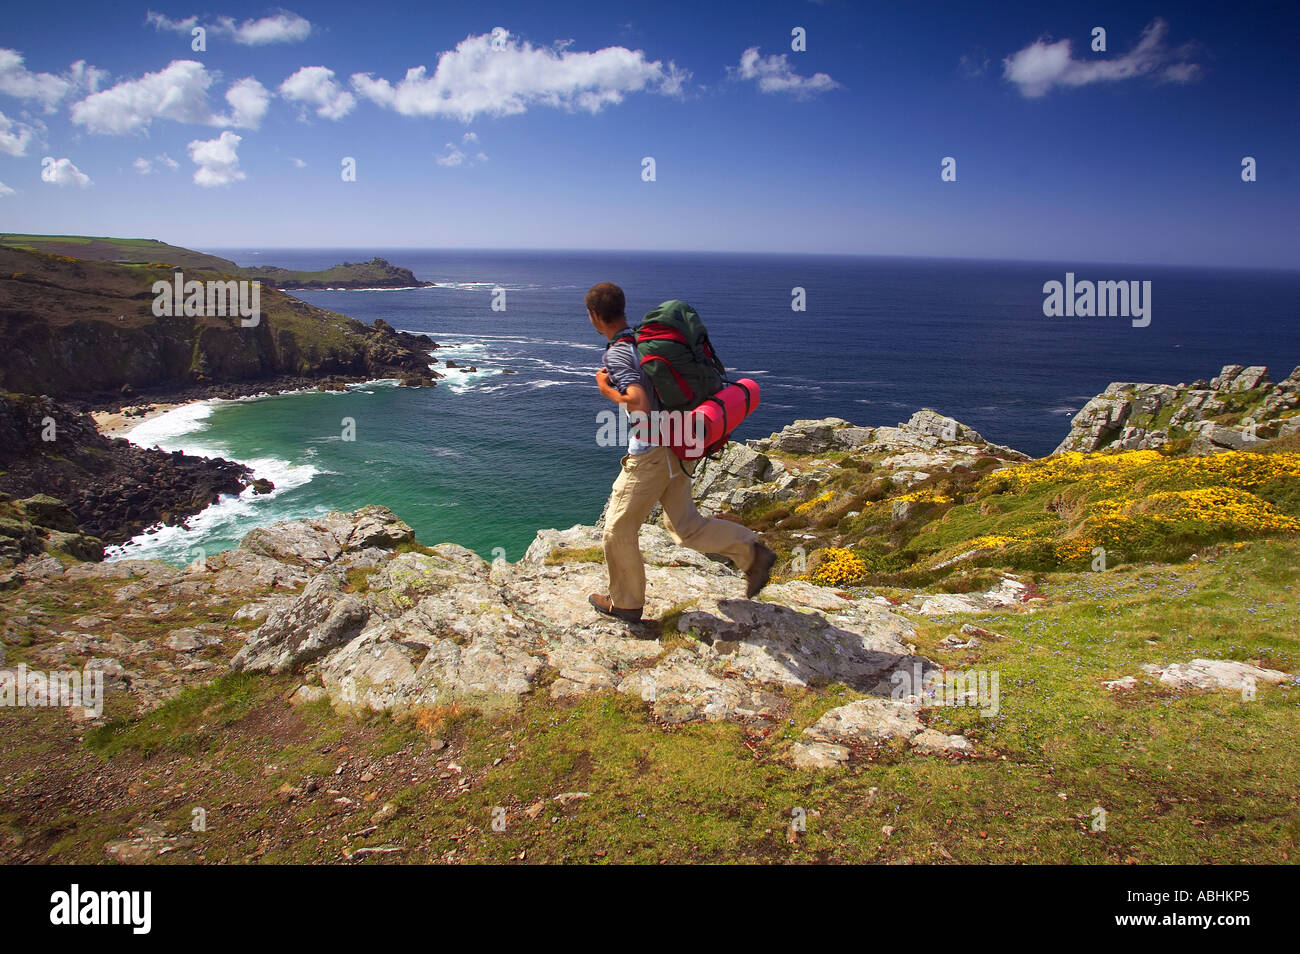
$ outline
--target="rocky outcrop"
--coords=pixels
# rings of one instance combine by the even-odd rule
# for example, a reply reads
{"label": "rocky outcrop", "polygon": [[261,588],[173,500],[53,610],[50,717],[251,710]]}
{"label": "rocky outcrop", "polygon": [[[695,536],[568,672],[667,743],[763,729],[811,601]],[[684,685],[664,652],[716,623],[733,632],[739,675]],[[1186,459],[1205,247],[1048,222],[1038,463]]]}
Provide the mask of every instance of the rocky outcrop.
{"label": "rocky outcrop", "polygon": [[867,453],[886,453],[930,452],[957,460],[984,454],[1025,460],[1025,454],[988,442],[973,429],[952,418],[924,408],[896,427],[860,427],[838,418],[797,421],[767,438],[748,442],[754,450],[806,455],[823,453],[834,450],[849,450]]}
{"label": "rocky outcrop", "polygon": [[856,750],[868,750],[886,745],[897,739],[922,752],[929,754],[969,754],[974,750],[968,740],[960,734],[948,735],[926,727],[919,717],[919,708],[916,704],[892,699],[868,698],[832,709],[804,731],[792,749],[792,761],[797,767],[809,769],[833,768],[848,762]]}
{"label": "rocky outcrop", "polygon": [[742,510],[760,503],[801,500],[834,472],[837,461],[819,459],[816,455],[843,452],[870,465],[899,486],[912,486],[935,473],[959,466],[971,467],[983,459],[998,467],[998,461],[1020,461],[1028,458],[1018,451],[986,441],[980,434],[957,420],[927,409],[917,412],[896,427],[862,427],[836,417],[797,421],[767,438],[740,443],[730,442],[717,457],[703,462],[693,484],[696,501],[704,511]]}
{"label": "rocky outcrop", "polygon": [[1283,672],[1237,661],[1227,660],[1194,659],[1189,662],[1165,666],[1145,665],[1143,671],[1155,677],[1164,685],[1178,689],[1217,690],[1230,690],[1247,691],[1265,684],[1277,684],[1287,681],[1291,678]]}
{"label": "rocky outcrop", "polygon": [[1191,438],[1190,452],[1203,454],[1227,450],[1239,450],[1255,442],[1300,433],[1300,367],[1282,381],[1272,384],[1265,366],[1226,365],[1213,380],[1175,385],[1116,382],[1109,384],[1103,393],[1091,399],[1073,419],[1070,431],[1053,453],[1073,451],[1088,453],[1104,449],[1129,450],[1161,448],[1177,437]]}
{"label": "rocky outcrop", "polygon": [[376,257],[362,264],[346,262],[328,269],[317,271],[296,271],[273,266],[247,267],[239,270],[241,275],[258,279],[282,288],[291,289],[350,289],[426,287],[434,283],[418,280],[410,269],[393,265],[381,257]]}
{"label": "rocky outcrop", "polygon": [[[887,699],[899,672],[930,672],[936,664],[913,653],[914,625],[885,605],[798,581],[769,585],[760,600],[744,599],[745,579],[728,565],[674,544],[663,529],[648,526],[641,535],[648,560],[647,622],[631,627],[598,615],[587,603],[585,594],[605,587],[605,567],[588,556],[601,537],[594,526],[542,531],[519,563],[489,563],[463,547],[447,544],[430,548],[413,544],[408,526],[381,506],[253,530],[237,548],[180,569],[150,560],[50,567],[56,579],[101,581],[113,591],[111,603],[132,614],[165,615],[181,602],[228,606],[228,623],[176,626],[153,639],[136,642],[88,636],[112,628],[106,614],[81,620],[86,628],[42,649],[44,660],[91,649],[109,658],[120,687],[140,693],[143,705],[153,705],[224,656],[236,671],[295,674],[304,688],[295,698],[324,698],[341,711],[396,711],[461,702],[485,710],[516,706],[524,695],[543,692],[557,699],[614,691],[641,700],[662,723],[730,720],[770,729],[789,716],[792,691],[839,685],[866,699]],[[914,713],[893,732],[909,741],[925,728]]]}

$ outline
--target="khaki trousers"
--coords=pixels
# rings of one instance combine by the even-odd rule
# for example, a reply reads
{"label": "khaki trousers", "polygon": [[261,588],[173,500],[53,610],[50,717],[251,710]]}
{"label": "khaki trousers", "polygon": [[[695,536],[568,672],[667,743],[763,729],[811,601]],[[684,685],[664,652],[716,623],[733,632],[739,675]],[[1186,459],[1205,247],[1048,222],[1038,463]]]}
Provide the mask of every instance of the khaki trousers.
{"label": "khaki trousers", "polygon": [[727,556],[742,573],[751,567],[756,534],[743,525],[720,519],[707,518],[699,513],[692,498],[690,477],[682,470],[681,463],[668,447],[657,447],[643,454],[622,456],[620,474],[613,484],[604,526],[603,545],[609,579],[609,595],[615,608],[640,609],[644,604],[646,584],[644,566],[638,538],[640,528],[657,501],[663,505],[668,531],[677,543],[701,552]]}

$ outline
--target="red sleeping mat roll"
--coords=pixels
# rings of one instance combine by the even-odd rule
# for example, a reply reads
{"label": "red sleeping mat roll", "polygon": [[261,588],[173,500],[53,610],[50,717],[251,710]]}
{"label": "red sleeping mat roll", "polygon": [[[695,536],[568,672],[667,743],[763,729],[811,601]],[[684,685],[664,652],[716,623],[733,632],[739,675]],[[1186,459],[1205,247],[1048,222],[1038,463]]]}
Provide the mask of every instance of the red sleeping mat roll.
{"label": "red sleeping mat roll", "polygon": [[[757,409],[760,399],[760,389],[756,382],[747,377],[724,387],[691,411],[686,412],[683,423],[685,429],[674,436],[671,448],[678,458],[685,461],[701,458],[722,446],[743,420]],[[686,436],[693,438],[687,442]]]}

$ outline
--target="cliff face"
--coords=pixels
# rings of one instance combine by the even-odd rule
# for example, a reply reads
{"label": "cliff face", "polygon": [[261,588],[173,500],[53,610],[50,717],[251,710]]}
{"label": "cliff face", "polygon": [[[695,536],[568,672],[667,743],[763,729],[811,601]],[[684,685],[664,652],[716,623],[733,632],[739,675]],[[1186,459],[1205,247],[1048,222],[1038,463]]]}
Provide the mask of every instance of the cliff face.
{"label": "cliff face", "polygon": [[[130,388],[136,390],[179,388],[205,382],[255,381],[275,376],[351,375],[361,377],[398,377],[410,383],[432,384],[429,351],[437,346],[428,336],[399,333],[382,323],[372,326],[304,303],[269,286],[261,289],[259,322],[246,328],[238,316],[155,317],[153,282],[173,280],[173,267],[88,261],[0,247],[0,333],[8,345],[0,358],[0,388],[11,391],[62,396],[84,396]],[[229,280],[240,276],[191,268],[183,273],[187,281]]]}
{"label": "cliff face", "polygon": [[1226,365],[1213,380],[1175,385],[1115,382],[1087,403],[1072,421],[1072,429],[1053,453],[1073,451],[1088,453],[1104,449],[1126,450],[1157,449],[1173,444],[1180,449],[1187,448],[1194,453],[1210,453],[1224,449],[1242,449],[1255,441],[1300,434],[1300,366],[1276,385],[1270,381],[1267,367]]}

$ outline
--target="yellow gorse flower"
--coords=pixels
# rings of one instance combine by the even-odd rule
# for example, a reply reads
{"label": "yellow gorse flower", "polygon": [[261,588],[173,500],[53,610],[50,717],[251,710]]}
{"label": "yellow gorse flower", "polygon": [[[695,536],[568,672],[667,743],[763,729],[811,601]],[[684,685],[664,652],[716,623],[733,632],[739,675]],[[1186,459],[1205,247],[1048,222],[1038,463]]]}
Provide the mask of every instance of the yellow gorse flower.
{"label": "yellow gorse flower", "polygon": [[850,585],[860,580],[867,573],[867,568],[863,560],[851,551],[844,548],[827,548],[823,553],[822,560],[811,575],[811,582],[822,586]]}
{"label": "yellow gorse flower", "polygon": [[[1173,532],[1205,537],[1215,534],[1255,535],[1300,532],[1300,523],[1252,492],[1274,479],[1300,479],[1300,453],[1256,454],[1235,451],[1200,457],[1169,458],[1155,451],[1141,450],[1092,454],[1072,452],[1003,469],[983,479],[980,487],[1017,493],[1039,486],[1060,484],[1064,498],[1074,510],[1070,526],[1062,522],[1060,530],[1072,536],[1051,542],[1052,553],[1062,565],[1086,558],[1096,546],[1124,548],[1142,539],[1159,539]],[[1047,541],[1052,532],[1040,526],[1026,530],[978,537],[962,546],[973,548],[999,548]]]}
{"label": "yellow gorse flower", "polygon": [[799,514],[808,512],[818,506],[831,500],[834,496],[833,491],[827,491],[818,496],[798,505],[794,508],[793,513]]}

